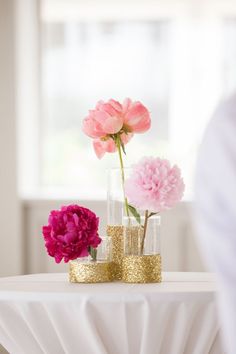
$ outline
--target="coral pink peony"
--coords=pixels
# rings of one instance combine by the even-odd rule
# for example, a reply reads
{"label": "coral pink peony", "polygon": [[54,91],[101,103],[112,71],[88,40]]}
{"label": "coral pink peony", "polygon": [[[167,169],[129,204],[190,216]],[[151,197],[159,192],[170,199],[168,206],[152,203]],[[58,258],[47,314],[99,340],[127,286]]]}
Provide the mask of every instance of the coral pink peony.
{"label": "coral pink peony", "polygon": [[117,102],[111,99],[106,104],[101,101],[98,102],[95,110],[89,110],[89,116],[84,119],[83,124],[83,130],[86,134],[92,138],[97,138],[106,136],[108,134],[114,134],[118,133],[121,129],[123,125],[122,110],[122,106]]}
{"label": "coral pink peony", "polygon": [[136,133],[142,133],[146,131],[150,128],[151,124],[150,114],[145,106],[139,102],[133,102],[128,98],[126,98],[123,103],[123,109],[124,125],[126,129],[127,130]]}
{"label": "coral pink peony", "polygon": [[185,186],[184,185],[180,170],[176,165],[171,167],[168,160],[157,158],[147,157],[142,159],[137,165],[135,165],[130,176],[125,183],[125,192],[130,204],[142,210],[147,210],[156,213],[174,206],[182,198]]}
{"label": "coral pink peony", "polygon": [[43,226],[43,234],[45,242],[45,245],[50,256],[54,257],[56,262],[60,263],[63,258],[65,262],[75,259],[79,257],[83,257],[88,255],[88,248],[91,247],[96,248],[101,241],[101,239],[98,234],[98,230],[99,218],[89,209],[76,205],[71,205],[67,206],[63,206],[60,210],[54,210],[50,213],[47,226]]}
{"label": "coral pink peony", "polygon": [[[151,122],[149,113],[146,107],[141,102],[133,102],[128,98],[124,100],[123,105],[111,98],[106,104],[102,101],[98,102],[95,109],[89,111],[89,116],[84,119],[82,128],[85,134],[94,139],[93,146],[97,157],[100,158],[107,152],[111,153],[117,151],[117,141],[121,141],[123,144],[127,144],[132,137],[134,133],[142,133],[146,131],[150,128]],[[118,136],[120,139],[116,140]]]}

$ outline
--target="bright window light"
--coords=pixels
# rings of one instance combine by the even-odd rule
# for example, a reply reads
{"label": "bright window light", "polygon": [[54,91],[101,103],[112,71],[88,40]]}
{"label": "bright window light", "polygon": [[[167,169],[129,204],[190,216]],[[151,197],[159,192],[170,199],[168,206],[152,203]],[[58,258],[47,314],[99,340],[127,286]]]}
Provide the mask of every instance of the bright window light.
{"label": "bright window light", "polygon": [[[170,158],[173,163],[177,163],[182,168],[186,186],[185,198],[191,198],[196,157],[203,132],[220,98],[234,90],[236,85],[235,61],[236,57],[236,20],[226,20],[224,11],[220,9],[213,17],[211,10],[215,6],[206,1],[206,8],[201,1],[201,12],[195,17],[191,10],[174,13],[171,6],[162,13],[152,12],[153,3],[148,14],[146,7],[143,13],[137,10],[137,16],[131,11],[132,7],[128,6],[124,19],[111,15],[101,16],[102,9],[94,7],[93,16],[86,16],[86,3],[80,12],[74,2],[63,2],[63,12],[57,1],[50,1],[50,6],[43,0],[41,17],[42,57],[42,84],[43,112],[40,124],[41,129],[40,150],[41,154],[40,182],[42,190],[51,193],[70,193],[88,198],[96,198],[105,197],[107,167],[118,165],[118,156],[114,154],[106,154],[100,162],[95,156],[90,139],[82,133],[81,124],[89,109],[93,108],[98,100],[113,98],[121,101],[126,97],[140,101],[149,108],[152,118],[152,129],[143,135],[137,135],[127,146],[127,166],[144,156],[152,155]],[[119,3],[114,1],[118,14]]]}

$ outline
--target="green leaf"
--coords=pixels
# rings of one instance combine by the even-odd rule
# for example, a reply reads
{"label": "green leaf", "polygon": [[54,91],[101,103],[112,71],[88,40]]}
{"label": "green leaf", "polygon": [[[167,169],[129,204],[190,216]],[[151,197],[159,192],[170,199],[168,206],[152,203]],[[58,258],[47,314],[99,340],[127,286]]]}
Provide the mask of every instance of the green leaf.
{"label": "green leaf", "polygon": [[88,251],[91,256],[93,261],[96,261],[97,257],[97,249],[92,247],[93,246],[89,246],[88,249]]}
{"label": "green leaf", "polygon": [[124,144],[120,138],[120,142],[123,153],[126,155],[125,147]]}
{"label": "green leaf", "polygon": [[128,208],[131,213],[135,218],[138,223],[141,224],[141,218],[139,213],[138,212],[133,206],[129,205],[128,204]]}
{"label": "green leaf", "polygon": [[148,215],[148,219],[149,218],[153,216],[158,214],[159,213],[152,212]]}

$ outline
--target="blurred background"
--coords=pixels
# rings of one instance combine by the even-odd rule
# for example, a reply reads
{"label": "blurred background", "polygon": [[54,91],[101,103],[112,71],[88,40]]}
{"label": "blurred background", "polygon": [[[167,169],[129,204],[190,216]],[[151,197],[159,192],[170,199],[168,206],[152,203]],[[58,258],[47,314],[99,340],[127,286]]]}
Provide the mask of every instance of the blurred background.
{"label": "blurred background", "polygon": [[143,155],[166,157],[181,167],[186,185],[185,199],[174,209],[162,215],[162,251],[164,270],[173,271],[205,271],[195,243],[191,214],[194,185],[194,172],[197,153],[204,130],[219,101],[230,95],[236,88],[236,0],[0,0],[0,228],[1,232],[0,263],[0,276],[26,273],[66,271],[67,265],[54,265],[54,260],[47,257],[40,228],[47,223],[48,211],[73,201],[93,209],[101,218],[100,232],[104,235],[106,222],[106,168],[116,165],[116,155],[108,154],[100,161],[95,157],[90,139],[81,132],[81,121],[100,99],[107,100],[111,98],[122,101],[126,97],[140,101],[148,107],[152,116],[152,129],[144,135],[136,136],[127,147],[127,166]]}

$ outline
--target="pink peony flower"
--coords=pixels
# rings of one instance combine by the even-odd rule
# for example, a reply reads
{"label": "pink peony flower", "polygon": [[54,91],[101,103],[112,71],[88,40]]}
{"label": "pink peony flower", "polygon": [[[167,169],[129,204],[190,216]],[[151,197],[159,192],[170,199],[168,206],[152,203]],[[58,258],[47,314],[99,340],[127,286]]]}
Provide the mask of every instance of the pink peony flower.
{"label": "pink peony flower", "polygon": [[108,134],[114,134],[118,133],[121,129],[123,125],[122,111],[122,107],[119,102],[117,102],[111,99],[106,103],[99,101],[96,106],[95,110],[89,110],[89,116],[84,119],[83,124],[83,130],[86,134],[92,138],[104,137]]}
{"label": "pink peony flower", "polygon": [[126,130],[136,133],[141,133],[145,132],[150,128],[151,124],[150,114],[149,113],[146,107],[139,102],[132,102],[130,98],[126,98],[123,103],[123,109],[124,125],[126,128]]}
{"label": "pink peony flower", "polygon": [[133,102],[128,98],[124,100],[123,105],[116,101],[111,99],[106,103],[99,101],[96,106],[95,110],[89,110],[89,116],[84,119],[82,128],[85,134],[94,139],[93,146],[97,157],[100,158],[107,152],[115,152],[117,149],[115,142],[115,136],[119,135],[124,145],[127,144],[133,136],[133,133],[142,133],[150,129],[151,121],[149,113],[146,107],[141,102]]}
{"label": "pink peony flower", "polygon": [[176,165],[171,167],[168,160],[157,158],[147,157],[142,159],[139,163],[135,165],[130,176],[125,183],[125,192],[130,204],[142,210],[148,210],[151,212],[157,213],[163,210],[173,207],[182,198],[185,187],[180,170]]}
{"label": "pink peony flower", "polygon": [[62,206],[60,210],[54,210],[50,213],[47,226],[43,226],[43,234],[47,251],[50,256],[54,257],[56,262],[59,264],[64,257],[64,262],[88,255],[88,246],[95,248],[100,244],[101,240],[98,234],[98,230],[99,218],[89,209],[76,205],[70,205],[68,206]]}

